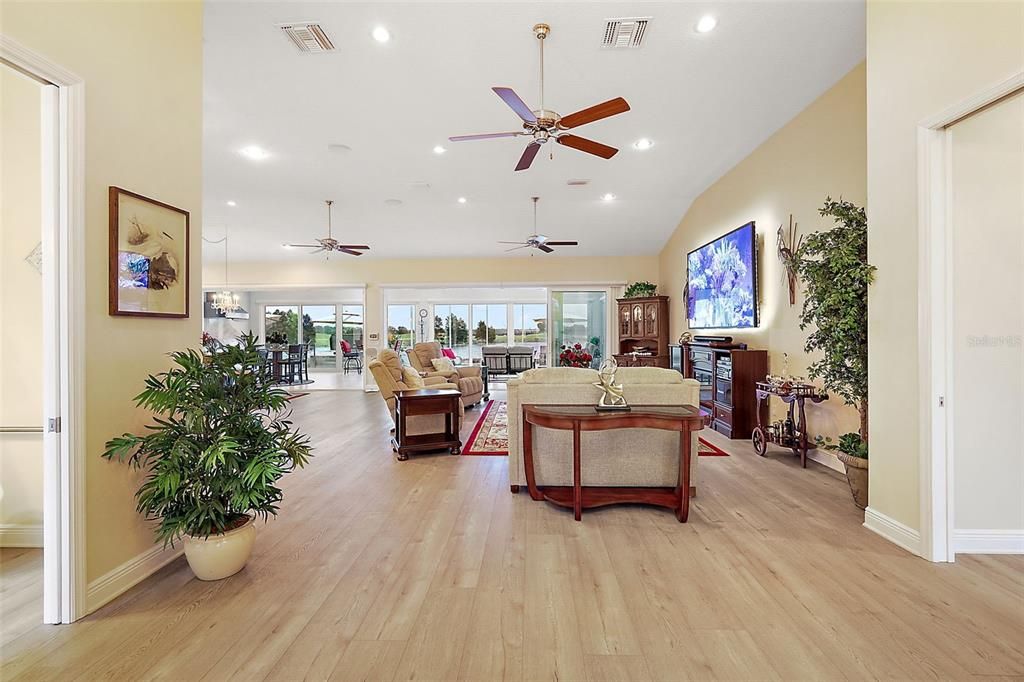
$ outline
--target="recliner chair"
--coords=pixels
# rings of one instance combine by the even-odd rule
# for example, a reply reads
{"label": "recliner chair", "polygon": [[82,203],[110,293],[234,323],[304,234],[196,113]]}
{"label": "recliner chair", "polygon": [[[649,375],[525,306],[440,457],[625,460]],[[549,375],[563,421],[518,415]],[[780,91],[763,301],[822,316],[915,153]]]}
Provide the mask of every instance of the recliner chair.
{"label": "recliner chair", "polygon": [[416,343],[408,354],[410,364],[419,371],[427,373],[428,377],[441,377],[445,380],[456,385],[462,394],[462,400],[465,407],[469,407],[481,401],[483,396],[484,386],[480,366],[455,367],[456,372],[444,373],[436,371],[431,361],[444,357],[441,351],[441,345],[437,341]]}

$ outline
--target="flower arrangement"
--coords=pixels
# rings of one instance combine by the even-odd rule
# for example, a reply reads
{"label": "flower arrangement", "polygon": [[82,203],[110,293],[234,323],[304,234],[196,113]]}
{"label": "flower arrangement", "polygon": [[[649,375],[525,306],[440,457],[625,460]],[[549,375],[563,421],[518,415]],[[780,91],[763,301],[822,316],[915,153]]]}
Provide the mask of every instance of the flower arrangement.
{"label": "flower arrangement", "polygon": [[593,360],[593,355],[579,343],[571,345],[562,345],[559,357],[559,365],[565,367],[590,368]]}

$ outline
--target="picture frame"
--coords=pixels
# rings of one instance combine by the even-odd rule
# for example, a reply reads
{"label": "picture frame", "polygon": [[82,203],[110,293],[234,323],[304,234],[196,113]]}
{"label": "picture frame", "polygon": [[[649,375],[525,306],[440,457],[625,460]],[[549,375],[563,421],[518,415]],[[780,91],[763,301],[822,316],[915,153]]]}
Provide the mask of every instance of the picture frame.
{"label": "picture frame", "polygon": [[110,315],[165,318],[189,318],[190,250],[190,215],[187,211],[119,187],[109,186],[109,201],[108,303]]}

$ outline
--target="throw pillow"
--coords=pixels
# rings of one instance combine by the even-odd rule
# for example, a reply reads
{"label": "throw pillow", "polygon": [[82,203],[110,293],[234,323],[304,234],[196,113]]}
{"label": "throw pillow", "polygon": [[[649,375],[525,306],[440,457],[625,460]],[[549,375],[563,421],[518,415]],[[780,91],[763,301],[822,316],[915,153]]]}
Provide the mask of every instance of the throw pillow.
{"label": "throw pillow", "polygon": [[431,362],[435,371],[445,374],[450,374],[456,372],[456,371],[450,359],[446,358],[436,358],[431,360]]}
{"label": "throw pillow", "polygon": [[404,383],[410,388],[416,389],[425,387],[425,385],[417,370],[411,367],[403,367],[403,375]]}
{"label": "throw pillow", "polygon": [[350,353],[352,349],[351,344],[346,340],[342,340],[341,345],[343,353]]}
{"label": "throw pillow", "polygon": [[453,361],[456,360],[456,355],[453,349],[449,348],[442,348],[441,351],[443,356]]}

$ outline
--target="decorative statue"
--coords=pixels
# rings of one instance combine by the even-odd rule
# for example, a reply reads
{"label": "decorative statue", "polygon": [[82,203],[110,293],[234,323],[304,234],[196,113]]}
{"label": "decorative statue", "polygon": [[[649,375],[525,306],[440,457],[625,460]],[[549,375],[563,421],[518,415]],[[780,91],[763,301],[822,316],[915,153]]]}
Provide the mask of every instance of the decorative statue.
{"label": "decorative statue", "polygon": [[613,358],[609,357],[601,363],[599,371],[600,382],[593,384],[604,392],[595,409],[602,410],[626,410],[630,409],[624,397],[623,386],[615,383],[615,376],[617,369],[617,361]]}

